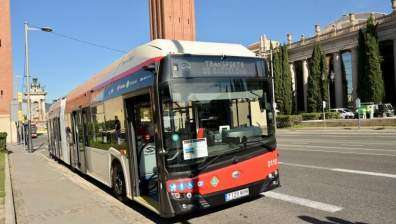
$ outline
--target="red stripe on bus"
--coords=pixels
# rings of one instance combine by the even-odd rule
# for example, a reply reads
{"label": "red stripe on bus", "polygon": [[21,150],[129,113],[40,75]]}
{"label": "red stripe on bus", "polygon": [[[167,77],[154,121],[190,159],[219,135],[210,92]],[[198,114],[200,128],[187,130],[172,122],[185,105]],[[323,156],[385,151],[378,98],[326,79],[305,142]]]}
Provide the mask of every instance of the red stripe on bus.
{"label": "red stripe on bus", "polygon": [[[277,150],[255,157],[245,161],[241,162],[216,170],[201,174],[193,178],[187,178],[167,181],[167,191],[172,193],[170,185],[174,184],[177,188],[174,192],[183,193],[192,192],[204,195],[235,188],[262,180],[266,179],[268,175],[278,169],[278,153]],[[192,189],[188,189],[187,185],[190,181],[194,184]],[[233,177],[233,172],[239,171],[239,177]],[[180,185],[183,184],[183,190],[180,190]],[[201,182],[202,186],[198,186],[198,182]]]}

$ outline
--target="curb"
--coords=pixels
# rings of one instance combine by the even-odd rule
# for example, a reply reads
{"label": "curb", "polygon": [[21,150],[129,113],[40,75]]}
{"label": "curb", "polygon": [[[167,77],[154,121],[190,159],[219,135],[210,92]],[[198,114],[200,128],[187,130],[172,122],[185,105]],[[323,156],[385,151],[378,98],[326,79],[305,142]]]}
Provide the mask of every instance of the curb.
{"label": "curb", "polygon": [[12,182],[10,172],[9,162],[8,158],[8,154],[5,154],[5,224],[16,224],[16,214],[14,204],[14,200],[12,186]]}

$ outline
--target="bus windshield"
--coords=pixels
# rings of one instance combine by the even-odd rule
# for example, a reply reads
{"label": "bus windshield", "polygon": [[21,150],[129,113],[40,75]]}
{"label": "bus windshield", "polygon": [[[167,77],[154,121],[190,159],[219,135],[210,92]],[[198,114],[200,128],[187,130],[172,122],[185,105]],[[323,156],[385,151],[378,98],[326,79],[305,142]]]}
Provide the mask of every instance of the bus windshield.
{"label": "bus windshield", "polygon": [[261,142],[273,135],[272,123],[273,117],[271,106],[269,83],[265,78],[230,78],[226,79],[206,78],[182,79],[169,81],[167,85],[161,85],[160,92],[163,116],[163,130],[164,146],[167,153],[167,166],[171,171],[198,165],[207,159],[216,156],[231,153],[251,142]]}

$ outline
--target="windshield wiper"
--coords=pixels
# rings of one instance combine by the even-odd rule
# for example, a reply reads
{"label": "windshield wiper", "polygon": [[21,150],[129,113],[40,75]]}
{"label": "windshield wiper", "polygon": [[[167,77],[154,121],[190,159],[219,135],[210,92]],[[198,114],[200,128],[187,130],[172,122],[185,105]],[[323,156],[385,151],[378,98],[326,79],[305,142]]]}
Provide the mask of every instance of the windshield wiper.
{"label": "windshield wiper", "polygon": [[220,158],[226,155],[228,155],[234,152],[240,151],[242,149],[246,149],[243,147],[239,147],[229,150],[225,153],[214,156],[211,157],[215,157],[214,158],[206,163],[203,164],[199,167],[198,168],[199,171],[205,170],[207,167],[215,162]]}
{"label": "windshield wiper", "polygon": [[234,148],[230,150],[227,150],[227,152],[214,156],[208,158],[210,158],[214,157],[214,158],[206,163],[203,164],[199,167],[198,168],[199,171],[201,171],[205,169],[209,166],[215,162],[220,158],[226,155],[228,155],[232,153],[244,150],[246,150],[247,143],[248,144],[260,143],[264,148],[268,150],[272,150],[272,149],[271,145],[268,144],[260,138],[261,139],[256,139],[251,141],[247,141],[239,143],[239,147]]}

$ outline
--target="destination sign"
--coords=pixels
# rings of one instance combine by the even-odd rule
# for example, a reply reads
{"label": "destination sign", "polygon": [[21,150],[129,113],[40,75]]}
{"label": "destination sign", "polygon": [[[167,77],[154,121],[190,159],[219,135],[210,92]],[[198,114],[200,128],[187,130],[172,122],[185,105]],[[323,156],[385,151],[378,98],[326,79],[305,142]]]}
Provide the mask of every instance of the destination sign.
{"label": "destination sign", "polygon": [[255,77],[259,76],[259,72],[258,65],[261,65],[257,59],[244,58],[226,57],[206,57],[195,57],[174,58],[172,61],[172,73],[174,78],[187,77],[185,78],[192,77]]}

